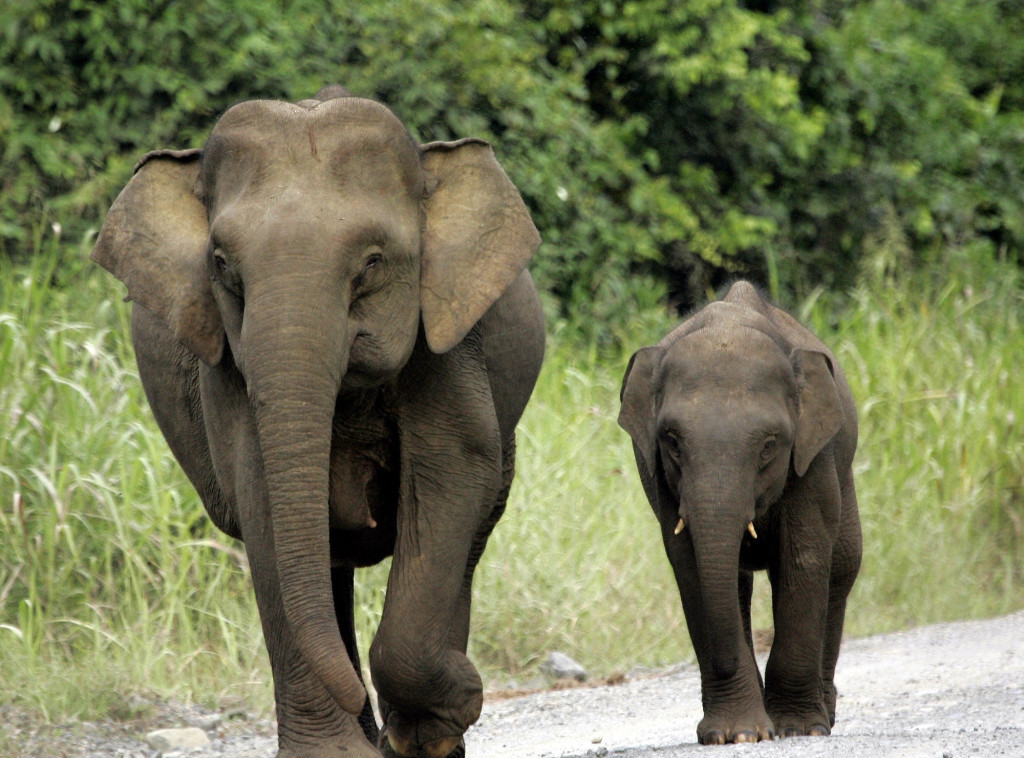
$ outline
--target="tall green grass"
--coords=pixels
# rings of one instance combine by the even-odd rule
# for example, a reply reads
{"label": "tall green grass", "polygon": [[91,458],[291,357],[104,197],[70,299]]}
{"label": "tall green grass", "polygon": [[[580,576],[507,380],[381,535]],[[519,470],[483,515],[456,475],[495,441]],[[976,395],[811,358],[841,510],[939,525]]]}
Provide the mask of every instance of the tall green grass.
{"label": "tall green grass", "polygon": [[[831,339],[850,379],[861,413],[861,446],[855,469],[865,537],[865,562],[851,601],[848,629],[856,635],[949,619],[988,616],[1024,606],[1024,425],[1024,281],[1017,266],[988,262],[959,249],[922,271],[899,280],[874,280],[854,290]],[[808,322],[825,333],[832,316],[824,306],[809,311]]]}
{"label": "tall green grass", "polygon": [[0,271],[0,610],[0,678],[6,683],[4,699],[34,708],[50,719],[124,712],[132,692],[173,691],[182,696],[208,699],[248,693],[249,681],[263,681],[258,620],[248,596],[239,550],[207,526],[198,502],[148,414],[127,337],[127,311],[116,283],[97,276],[82,247],[63,257],[55,247],[38,255],[31,267]]}
{"label": "tall green grass", "polygon": [[[40,234],[31,266],[0,265],[0,678],[5,685],[0,699],[54,720],[130,715],[141,694],[218,704],[231,699],[265,712],[273,702],[270,678],[242,550],[212,527],[153,423],[136,375],[121,284],[87,263],[88,244],[63,245]],[[815,293],[797,311],[838,353],[861,407],[861,443],[856,472],[865,534],[865,564],[849,605],[848,632],[861,635],[933,621],[997,614],[1024,606],[1024,441],[1021,435],[1024,286],[1017,268],[957,251],[916,273],[897,278],[870,275],[848,293]],[[582,341],[570,324],[553,324],[546,365],[519,432],[517,477],[509,505],[477,572],[471,655],[494,685],[529,679],[547,651],[562,648],[598,674],[683,660],[691,655],[679,602],[654,521],[639,484],[628,437],[616,425],[620,376],[633,348],[655,341],[673,322],[657,314],[639,314],[635,323],[609,326],[625,347],[613,354]],[[365,649],[379,616],[387,565],[359,572],[360,635]],[[770,626],[769,600],[760,581],[755,602],[755,626]]]}

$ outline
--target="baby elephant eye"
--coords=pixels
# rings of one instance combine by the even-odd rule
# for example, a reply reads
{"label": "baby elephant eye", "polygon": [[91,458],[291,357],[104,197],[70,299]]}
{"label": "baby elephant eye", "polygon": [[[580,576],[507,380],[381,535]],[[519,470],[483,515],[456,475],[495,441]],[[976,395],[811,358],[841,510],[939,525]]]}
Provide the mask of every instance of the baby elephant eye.
{"label": "baby elephant eye", "polygon": [[678,458],[681,453],[681,442],[679,437],[674,431],[667,431],[662,434],[662,441],[667,450],[672,456],[674,458]]}
{"label": "baby elephant eye", "polygon": [[213,252],[213,261],[216,268],[219,273],[223,274],[228,271],[228,266],[225,256],[218,250]]}

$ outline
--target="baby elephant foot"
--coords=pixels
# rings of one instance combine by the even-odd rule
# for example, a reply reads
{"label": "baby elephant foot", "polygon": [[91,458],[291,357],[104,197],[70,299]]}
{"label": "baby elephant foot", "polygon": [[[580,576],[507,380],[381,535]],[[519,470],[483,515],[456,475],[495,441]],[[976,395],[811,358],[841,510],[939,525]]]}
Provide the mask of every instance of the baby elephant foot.
{"label": "baby elephant foot", "polygon": [[825,712],[824,708],[807,712],[772,712],[772,717],[776,727],[776,733],[781,738],[805,736],[829,736],[831,732],[829,718]]}
{"label": "baby elephant foot", "polygon": [[801,725],[786,725],[779,728],[777,736],[781,739],[785,739],[793,737],[808,736],[830,736],[830,727],[819,724],[809,726]]}
{"label": "baby elephant foot", "polygon": [[706,714],[697,727],[698,741],[704,745],[721,745],[733,743],[755,743],[759,741],[771,740],[775,739],[775,730],[772,722],[765,712],[761,710],[739,715],[733,714]]}
{"label": "baby elephant foot", "polygon": [[380,732],[379,745],[385,758],[465,758],[465,745],[461,735],[441,735],[435,724],[405,720],[393,712],[387,723]]}

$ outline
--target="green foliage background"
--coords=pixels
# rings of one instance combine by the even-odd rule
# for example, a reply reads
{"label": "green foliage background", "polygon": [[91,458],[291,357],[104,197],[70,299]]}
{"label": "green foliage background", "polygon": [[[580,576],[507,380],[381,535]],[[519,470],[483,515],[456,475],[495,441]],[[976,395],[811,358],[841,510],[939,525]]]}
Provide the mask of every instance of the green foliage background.
{"label": "green foliage background", "polygon": [[849,281],[863,255],[881,249],[897,252],[890,266],[903,266],[930,247],[984,240],[989,252],[1020,261],[1024,249],[1024,1],[919,0],[497,0],[350,2],[316,0],[153,2],[146,0],[21,0],[0,5],[0,245],[16,258],[38,224],[56,221],[75,239],[97,225],[140,154],[155,148],[200,146],[217,115],[234,102],[251,98],[302,99],[331,81],[388,103],[422,141],[474,135],[494,141],[500,160],[521,189],[545,238],[545,253],[534,266],[555,314],[586,317],[595,330],[666,298],[685,308],[734,272],[766,283],[776,296]]}

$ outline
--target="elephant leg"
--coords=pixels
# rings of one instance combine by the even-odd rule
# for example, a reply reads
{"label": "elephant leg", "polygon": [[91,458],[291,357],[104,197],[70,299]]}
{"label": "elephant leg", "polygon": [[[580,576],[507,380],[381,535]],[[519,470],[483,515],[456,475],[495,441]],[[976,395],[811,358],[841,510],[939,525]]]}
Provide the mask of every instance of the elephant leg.
{"label": "elephant leg", "polygon": [[[282,605],[273,532],[269,516],[269,500],[263,476],[260,451],[256,442],[255,425],[240,376],[216,370],[201,372],[204,400],[203,407],[210,436],[210,450],[225,489],[237,506],[237,518],[249,562],[252,581],[273,676],[278,726],[279,748],[278,758],[380,758],[380,754],[367,739],[357,718],[340,707],[298,652]],[[362,712],[370,708],[368,697]]]}
{"label": "elephant leg", "polygon": [[[271,531],[267,520],[242,518],[242,528],[264,635],[273,674],[279,738],[279,758],[379,758],[379,753],[367,738],[365,716],[376,729],[368,697],[358,719],[342,709],[328,692],[296,648],[281,600]],[[346,592],[335,586],[335,597]],[[349,576],[347,593],[351,598],[351,580]],[[350,655],[354,652],[354,628],[351,628],[353,645]]]}
{"label": "elephant leg", "polygon": [[[386,715],[380,743],[385,756],[427,756],[434,758],[460,754],[464,731],[478,719],[482,703],[482,681],[465,653],[469,607],[467,568],[472,543],[463,536],[475,534],[481,525],[467,519],[465,514],[455,519],[436,513],[428,528],[419,518],[411,524],[400,515],[398,542],[392,564],[383,616],[371,650],[371,672]],[[419,535],[429,535],[430,544],[424,544]]]}
{"label": "elephant leg", "polygon": [[376,728],[368,697],[359,719],[341,709],[299,653],[294,643],[281,602],[275,567],[266,557],[266,546],[257,538],[246,542],[263,630],[273,673],[278,726],[279,746],[278,758],[379,758],[379,753],[367,738],[364,717],[368,716],[371,724]]}
{"label": "elephant leg", "polygon": [[[830,577],[836,524],[828,524],[823,514],[831,510],[828,506],[823,508],[818,498],[796,498],[784,511],[779,530],[779,546],[768,570],[773,592],[774,639],[765,674],[765,704],[780,736],[829,735],[831,726],[822,685],[822,666],[830,590]],[[838,504],[839,487],[834,483],[834,496]]]}
{"label": "elephant leg", "polygon": [[240,538],[240,532],[232,509],[217,480],[208,441],[199,387],[200,366],[199,359],[180,344],[164,321],[139,305],[133,305],[131,319],[132,337],[140,377],[152,412],[173,454],[199,495],[213,523],[231,537]]}
{"label": "elephant leg", "polygon": [[[335,610],[342,638],[354,669],[360,681],[364,681],[361,668],[357,644],[354,620],[354,569],[349,566],[332,567],[332,587]],[[379,729],[368,697],[357,719],[367,740],[375,744],[379,736]]]}
{"label": "elephant leg", "polygon": [[[451,625],[448,642],[449,648],[463,653],[467,651],[470,620],[473,575],[485,548],[491,532],[504,513],[514,474],[515,454],[515,440],[514,436],[504,445],[502,476],[503,485],[495,501],[495,505],[490,516],[477,533],[471,547],[460,593]],[[461,739],[459,743],[447,758],[463,758],[465,754],[465,743]],[[379,698],[382,714],[390,711],[390,705]],[[391,746],[385,742],[382,746],[386,754],[391,750]]]}
{"label": "elephant leg", "polygon": [[[700,667],[704,716],[697,728],[697,736],[700,744],[722,744],[734,742],[755,742],[774,738],[774,726],[764,707],[761,692],[760,676],[751,650],[739,655],[736,672],[727,679],[718,678],[713,671],[711,635],[715,632],[707,623],[698,581],[698,570],[692,541],[685,530],[678,535],[674,533],[678,515],[674,513],[659,514],[664,545],[676,579],[691,640]],[[739,626],[744,622],[738,616],[735,623]]]}
{"label": "elephant leg", "polygon": [[439,356],[422,351],[412,359],[414,383],[406,388],[400,423],[401,471],[396,543],[381,622],[370,652],[372,678],[378,692],[389,710],[380,741],[385,755],[440,757],[460,754],[464,731],[479,718],[483,698],[481,678],[465,653],[469,611],[469,581],[491,525],[502,484],[503,447],[481,352],[472,332],[455,350]]}
{"label": "elephant leg", "polygon": [[473,576],[493,530],[505,511],[514,475],[516,448],[514,435],[503,445],[502,468],[502,486],[494,502],[494,506],[488,518],[477,532],[470,550],[456,613],[452,623],[449,643],[452,648],[465,652],[468,646]]}
{"label": "elephant leg", "polygon": [[859,571],[862,552],[862,537],[856,496],[851,473],[843,487],[843,507],[839,536],[833,551],[825,638],[822,660],[822,687],[831,727],[835,722],[836,698],[834,676],[843,630],[847,598]]}

